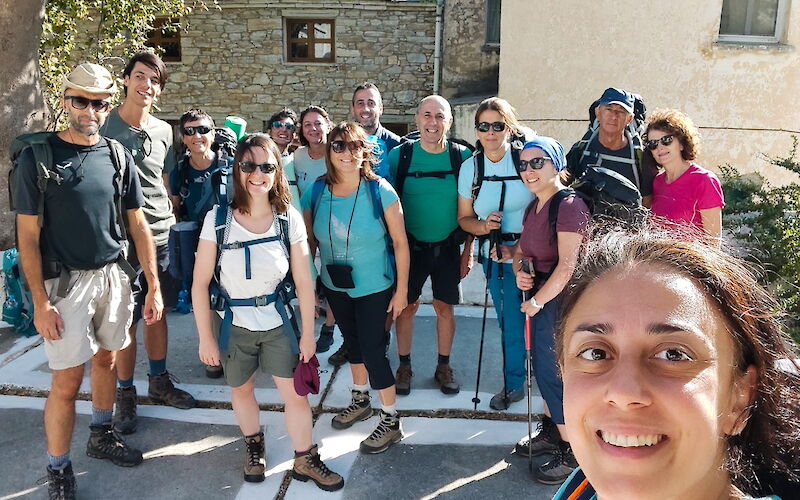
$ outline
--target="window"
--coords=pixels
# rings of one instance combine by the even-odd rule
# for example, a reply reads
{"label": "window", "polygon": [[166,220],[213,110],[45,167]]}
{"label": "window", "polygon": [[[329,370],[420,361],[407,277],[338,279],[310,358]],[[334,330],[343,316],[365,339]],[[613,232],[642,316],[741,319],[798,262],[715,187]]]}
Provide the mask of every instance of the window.
{"label": "window", "polygon": [[488,46],[499,47],[500,43],[501,6],[501,0],[486,0],[486,33],[485,44]]}
{"label": "window", "polygon": [[779,43],[783,35],[786,13],[789,0],[724,0],[722,9],[719,36],[719,40],[725,42]]}
{"label": "window", "polygon": [[172,18],[156,18],[154,22],[154,28],[149,34],[145,45],[151,47],[160,48],[162,52],[161,56],[163,61],[168,62],[177,62],[181,61],[180,23],[178,19]]}
{"label": "window", "polygon": [[335,24],[333,19],[286,19],[287,62],[335,62],[335,45],[334,40]]}

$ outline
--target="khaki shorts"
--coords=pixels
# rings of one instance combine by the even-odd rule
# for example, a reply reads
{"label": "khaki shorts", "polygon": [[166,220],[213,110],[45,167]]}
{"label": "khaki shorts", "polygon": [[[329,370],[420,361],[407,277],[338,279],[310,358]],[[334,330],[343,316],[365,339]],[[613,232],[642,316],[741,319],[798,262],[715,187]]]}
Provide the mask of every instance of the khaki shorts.
{"label": "khaki shorts", "polygon": [[45,339],[45,351],[49,361],[49,367],[53,370],[62,370],[82,365],[101,349],[112,351],[117,351],[127,346],[130,342],[128,331],[131,322],[133,307],[130,280],[116,263],[110,263],[101,268],[93,270],[71,270],[67,295],[63,298],[57,296],[58,278],[45,280],[45,288],[51,303],[58,311],[64,323],[62,338],[54,341]]}
{"label": "khaki shorts", "polygon": [[[230,387],[238,387],[247,382],[260,366],[262,372],[268,373],[276,377],[291,378],[295,367],[299,359],[297,354],[292,353],[291,343],[285,334],[282,326],[266,331],[253,331],[231,324],[229,334],[227,355],[221,354],[221,362],[225,379]],[[222,321],[216,311],[212,311],[213,331],[217,339]]]}

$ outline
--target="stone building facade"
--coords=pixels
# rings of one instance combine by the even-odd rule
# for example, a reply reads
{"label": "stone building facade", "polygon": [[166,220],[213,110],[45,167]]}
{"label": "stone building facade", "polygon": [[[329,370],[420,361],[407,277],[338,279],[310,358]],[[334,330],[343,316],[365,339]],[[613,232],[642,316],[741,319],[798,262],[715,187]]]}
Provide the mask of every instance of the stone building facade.
{"label": "stone building facade", "polygon": [[[219,1],[221,10],[197,11],[181,21],[186,26],[180,35],[180,61],[167,62],[170,78],[161,99],[159,117],[175,120],[190,107],[199,106],[221,121],[226,115],[238,115],[248,120],[248,131],[262,130],[268,117],[285,105],[298,111],[311,104],[322,105],[335,121],[346,120],[354,86],[364,81],[373,81],[381,90],[385,108],[383,122],[403,131],[412,122],[417,101],[432,92],[436,5],[428,3],[403,3],[385,0],[343,1],[334,3],[313,0],[272,1],[258,0]],[[334,40],[322,50],[332,49],[331,62],[291,62],[289,39],[297,39],[297,33],[288,33],[289,23],[304,19],[314,21],[311,25],[332,31]],[[300,33],[300,37],[311,38],[310,33]]]}

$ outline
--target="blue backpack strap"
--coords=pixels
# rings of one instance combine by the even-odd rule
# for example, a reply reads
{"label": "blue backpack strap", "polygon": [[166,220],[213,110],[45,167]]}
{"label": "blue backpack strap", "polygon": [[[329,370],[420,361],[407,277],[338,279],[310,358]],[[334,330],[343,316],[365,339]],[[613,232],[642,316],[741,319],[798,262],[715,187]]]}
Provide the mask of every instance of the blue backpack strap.
{"label": "blue backpack strap", "polygon": [[324,189],[326,183],[325,176],[319,176],[315,181],[312,186],[311,204],[312,224],[315,219],[316,212],[318,208]]}

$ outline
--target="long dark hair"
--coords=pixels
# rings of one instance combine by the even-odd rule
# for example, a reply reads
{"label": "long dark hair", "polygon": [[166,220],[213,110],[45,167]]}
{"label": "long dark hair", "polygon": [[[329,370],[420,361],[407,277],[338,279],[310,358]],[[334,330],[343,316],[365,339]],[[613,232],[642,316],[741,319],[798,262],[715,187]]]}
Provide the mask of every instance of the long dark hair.
{"label": "long dark hair", "polygon": [[279,150],[270,137],[262,133],[254,133],[246,136],[238,143],[234,157],[234,169],[233,173],[234,183],[234,194],[231,207],[247,215],[250,209],[251,196],[246,190],[242,189],[242,176],[240,164],[246,152],[258,147],[273,155],[277,165],[277,169],[274,175],[274,182],[269,192],[268,199],[278,213],[286,212],[291,201],[291,196],[288,183],[284,175],[280,159],[281,155]]}
{"label": "long dark hair", "polygon": [[736,486],[753,497],[776,494],[786,498],[789,491],[797,492],[800,487],[800,454],[797,447],[800,442],[800,379],[796,348],[781,328],[779,307],[774,299],[757,283],[754,273],[745,262],[712,245],[706,245],[701,240],[676,237],[674,232],[647,226],[635,232],[611,231],[589,242],[568,286],[562,305],[562,319],[557,340],[557,357],[563,365],[563,328],[565,320],[590,284],[612,269],[645,263],[665,265],[693,279],[709,299],[717,305],[733,341],[735,352],[735,370],[742,374],[752,365],[756,371],[755,399],[749,410],[749,418],[741,433],[727,437],[726,465]]}

